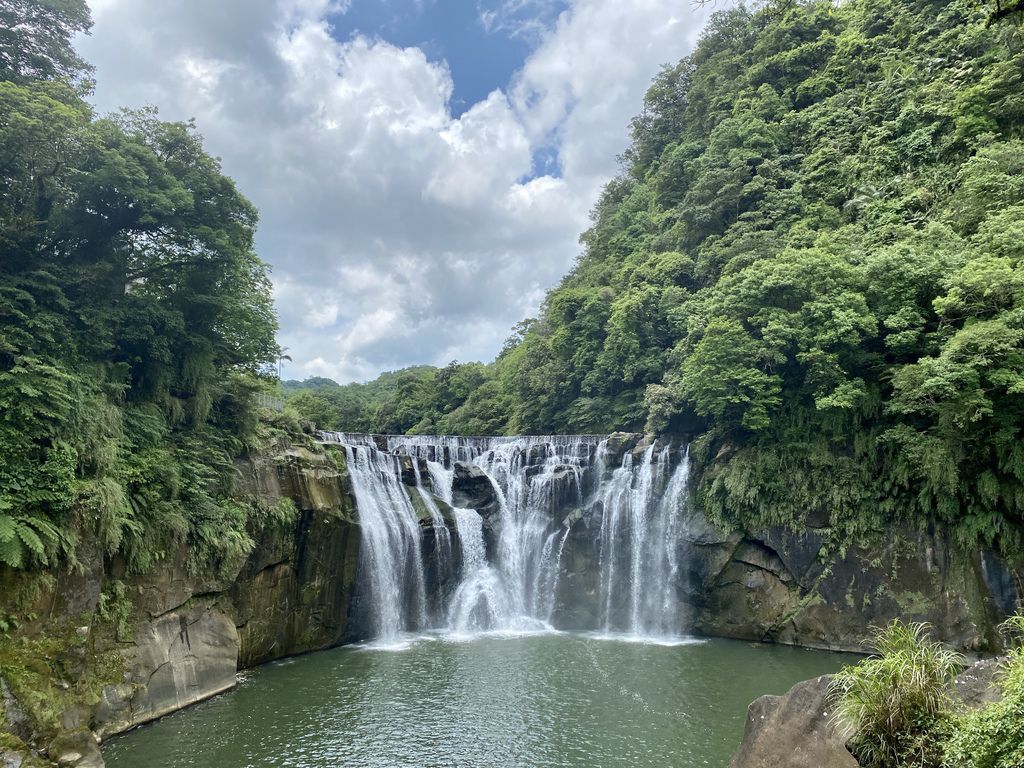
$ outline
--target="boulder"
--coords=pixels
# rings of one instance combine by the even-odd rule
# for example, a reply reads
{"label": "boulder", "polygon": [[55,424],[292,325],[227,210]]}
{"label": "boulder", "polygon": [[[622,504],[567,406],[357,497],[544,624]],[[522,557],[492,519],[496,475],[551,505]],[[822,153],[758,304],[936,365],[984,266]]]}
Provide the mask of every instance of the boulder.
{"label": "boulder", "polygon": [[979,708],[999,700],[1001,692],[995,682],[996,677],[1005,662],[1005,657],[1001,658],[988,658],[975,661],[955,679],[955,688],[957,697],[969,708]]}
{"label": "boulder", "polygon": [[644,437],[639,433],[616,432],[607,437],[605,462],[608,467],[616,467],[620,465],[623,457],[626,452],[634,449]]}
{"label": "boulder", "polygon": [[55,762],[60,768],[104,768],[104,762],[96,738],[86,727],[62,733],[49,744],[47,751],[51,760]]}
{"label": "boulder", "polygon": [[[783,696],[762,696],[749,706],[743,740],[731,763],[729,768],[857,768],[857,762],[845,747],[845,739],[834,727],[827,694],[832,675],[827,675],[796,684]],[[1000,695],[993,681],[1005,661],[1004,657],[976,660],[955,679],[956,696],[969,708],[979,708],[998,700]]]}
{"label": "boulder", "polygon": [[499,511],[500,505],[496,491],[490,479],[482,469],[474,464],[463,462],[455,462],[452,492],[453,496],[453,507],[474,509],[487,518]]}
{"label": "boulder", "polygon": [[831,674],[798,683],[782,696],[762,696],[749,705],[743,740],[730,764],[730,768],[857,768],[858,763],[845,747],[845,739],[833,729],[827,697]]}

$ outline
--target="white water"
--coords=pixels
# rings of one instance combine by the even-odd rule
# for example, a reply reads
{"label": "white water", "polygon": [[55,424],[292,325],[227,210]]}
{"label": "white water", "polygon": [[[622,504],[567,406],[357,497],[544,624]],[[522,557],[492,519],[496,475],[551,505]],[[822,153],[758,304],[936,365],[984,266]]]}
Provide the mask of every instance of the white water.
{"label": "white water", "polygon": [[375,637],[386,642],[394,641],[404,631],[424,627],[427,615],[423,565],[421,556],[422,534],[413,506],[401,483],[400,468],[397,457],[383,453],[367,445],[346,445],[348,468],[356,500],[361,527],[363,555],[362,563],[371,585],[371,600]]}
{"label": "white water", "polygon": [[[390,642],[400,633],[429,627],[461,633],[539,631],[557,626],[564,553],[574,526],[592,525],[573,541],[594,542],[598,566],[597,625],[590,628],[602,634],[641,640],[672,641],[683,633],[679,598],[681,513],[685,510],[689,461],[685,452],[673,468],[671,446],[649,445],[640,456],[626,450],[619,466],[608,472],[608,443],[593,436],[494,438],[371,436],[323,433],[324,440],[346,444],[363,538],[364,558],[377,639]],[[465,465],[461,472],[481,471],[493,487],[498,509],[490,511],[491,538],[485,538],[483,516],[475,510],[454,508],[455,462]],[[434,540],[433,565],[437,581],[453,583],[432,617],[428,617],[421,528],[406,492],[417,494],[426,508]],[[407,490],[401,480],[400,454],[411,458],[416,487]],[[458,573],[454,573],[455,551],[462,557]],[[489,557],[487,540],[494,545]]]}
{"label": "white water", "polygon": [[[415,489],[418,496],[423,501],[431,520],[432,531],[434,535],[434,549],[433,554],[434,564],[438,580],[444,580],[450,576],[452,561],[452,545],[450,532],[433,495],[424,487],[418,461],[412,462],[415,479]],[[451,484],[449,479],[447,497],[441,496],[442,500],[451,505]],[[432,485],[436,486],[433,480],[433,473],[431,473]]]}
{"label": "white water", "polygon": [[664,448],[655,459],[653,446],[649,446],[638,465],[634,466],[632,456],[627,452],[621,465],[598,491],[603,509],[599,569],[601,576],[601,628],[606,633],[620,632],[638,638],[671,637],[682,633],[676,585],[680,574],[678,551],[682,514],[685,509],[689,471],[689,456],[687,450],[666,484],[671,448]]}
{"label": "white water", "polygon": [[510,618],[507,614],[510,602],[501,578],[487,560],[483,532],[483,520],[476,511],[469,509],[452,509],[461,547],[463,568],[462,578],[451,600],[448,616],[448,627],[457,632],[478,632],[502,628],[510,623]]}

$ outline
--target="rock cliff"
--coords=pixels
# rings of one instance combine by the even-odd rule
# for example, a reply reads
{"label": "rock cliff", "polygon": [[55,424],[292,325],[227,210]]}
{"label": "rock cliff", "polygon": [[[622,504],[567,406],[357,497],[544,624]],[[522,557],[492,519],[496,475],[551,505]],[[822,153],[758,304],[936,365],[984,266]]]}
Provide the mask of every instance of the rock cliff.
{"label": "rock cliff", "polygon": [[897,527],[860,542],[838,547],[826,545],[825,532],[811,529],[798,533],[782,529],[723,533],[710,526],[699,513],[692,513],[686,529],[688,576],[683,585],[694,611],[694,628],[707,635],[769,641],[833,650],[861,651],[868,628],[896,618],[933,624],[937,638],[966,651],[995,651],[1002,647],[996,627],[1024,597],[1024,569],[986,550],[961,548],[945,531]]}
{"label": "rock cliff", "polygon": [[[243,561],[225,564],[217,574],[192,573],[186,565],[186,552],[178,552],[142,578],[125,576],[123,564],[97,558],[79,573],[63,574],[37,596],[35,613],[48,617],[37,630],[41,637],[60,634],[59,626],[80,626],[82,664],[69,675],[51,665],[42,676],[83,692],[82,701],[67,707],[58,689],[49,705],[54,717],[47,721],[43,709],[19,735],[9,717],[0,719],[0,765],[27,767],[43,756],[63,766],[102,767],[96,742],[234,687],[238,669],[359,639],[359,629],[349,621],[357,575],[359,538],[354,519],[354,506],[342,452],[311,445],[239,460],[235,493],[257,497],[266,508],[294,505],[293,513],[254,532],[255,548]],[[117,602],[118,621],[104,621],[102,614],[111,612],[111,602]],[[38,754],[27,753],[11,736],[31,743]],[[0,665],[0,682],[7,672]]]}

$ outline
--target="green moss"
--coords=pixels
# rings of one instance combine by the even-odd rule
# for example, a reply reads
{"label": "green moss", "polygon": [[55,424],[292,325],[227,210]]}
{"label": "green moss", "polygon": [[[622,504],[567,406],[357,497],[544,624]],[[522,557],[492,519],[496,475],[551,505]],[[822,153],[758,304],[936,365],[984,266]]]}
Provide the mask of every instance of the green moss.
{"label": "green moss", "polygon": [[50,768],[50,764],[33,755],[28,745],[27,745],[19,739],[11,734],[0,732],[0,757],[4,757],[14,754],[22,759],[21,768]]}
{"label": "green moss", "polygon": [[125,668],[123,655],[116,651],[96,652],[89,644],[89,633],[70,625],[50,627],[49,634],[37,637],[20,636],[0,638],[0,672],[11,693],[32,723],[32,729],[46,740],[62,730],[64,712],[77,707],[93,707],[99,703],[104,686],[123,681]]}
{"label": "green moss", "polygon": [[904,615],[912,617],[922,617],[934,610],[935,606],[934,602],[925,595],[916,591],[909,590],[900,592],[894,591],[890,591],[891,596],[899,606]]}

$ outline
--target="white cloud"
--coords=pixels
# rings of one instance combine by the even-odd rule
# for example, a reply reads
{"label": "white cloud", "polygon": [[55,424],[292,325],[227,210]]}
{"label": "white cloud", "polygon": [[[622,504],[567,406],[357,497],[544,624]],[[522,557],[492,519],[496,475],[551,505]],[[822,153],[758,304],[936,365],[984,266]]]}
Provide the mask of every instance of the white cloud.
{"label": "white cloud", "polygon": [[[362,379],[401,365],[493,358],[512,324],[535,311],[544,291],[566,273],[578,251],[577,239],[602,184],[617,170],[615,157],[628,144],[628,124],[659,65],[677,60],[690,49],[700,21],[689,0],[577,0],[551,24],[513,82],[454,118],[449,107],[454,85],[446,65],[429,60],[423,51],[365,37],[337,40],[330,24],[348,5],[327,0],[187,0],[169,4],[140,0],[91,0],[96,26],[79,48],[97,67],[97,103],[102,110],[156,103],[167,120],[195,117],[209,149],[261,211],[258,250],[274,267],[275,294],[282,324],[281,340],[295,361],[285,375],[328,375],[340,380]],[[562,174],[528,179],[535,153],[554,150]],[[501,0],[495,11],[521,12],[523,0]]]}

